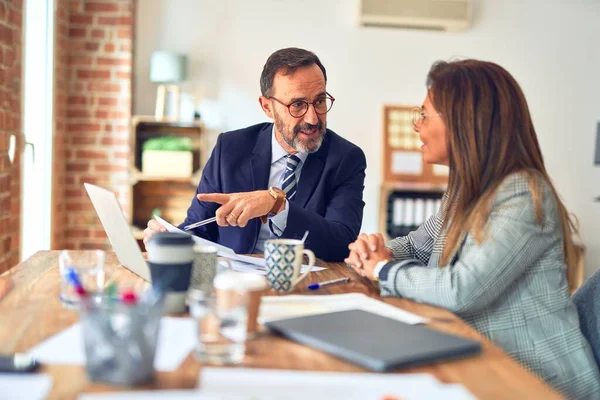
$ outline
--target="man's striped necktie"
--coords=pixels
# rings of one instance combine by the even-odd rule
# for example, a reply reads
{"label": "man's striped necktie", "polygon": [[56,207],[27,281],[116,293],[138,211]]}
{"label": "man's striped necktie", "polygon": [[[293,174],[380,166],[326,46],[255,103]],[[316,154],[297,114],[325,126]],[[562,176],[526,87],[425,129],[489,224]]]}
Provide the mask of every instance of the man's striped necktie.
{"label": "man's striped necktie", "polygon": [[296,169],[301,161],[300,158],[295,155],[291,155],[287,157],[286,168],[283,177],[282,185],[282,189],[286,194],[286,196],[289,201],[293,201],[295,197],[297,189],[297,181],[295,173]]}

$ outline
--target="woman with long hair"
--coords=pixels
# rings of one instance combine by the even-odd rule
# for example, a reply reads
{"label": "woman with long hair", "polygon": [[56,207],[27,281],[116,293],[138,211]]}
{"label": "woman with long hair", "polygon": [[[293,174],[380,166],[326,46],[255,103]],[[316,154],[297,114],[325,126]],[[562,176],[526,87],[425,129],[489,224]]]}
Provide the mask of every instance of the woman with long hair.
{"label": "woman with long hair", "polygon": [[576,255],[572,238],[576,230],[547,173],[524,94],[515,79],[503,68],[493,63],[474,60],[451,61],[433,64],[427,78],[428,92],[422,107],[415,111],[413,121],[423,143],[422,150],[425,163],[449,165],[449,179],[440,210],[415,231],[385,243],[382,234],[362,235],[351,245],[346,263],[361,275],[379,282],[382,295],[404,297],[450,310],[504,349],[509,354],[569,398],[576,399],[600,398],[600,375],[588,342],[580,331],[577,312],[569,294],[566,276],[567,265],[574,265]]}

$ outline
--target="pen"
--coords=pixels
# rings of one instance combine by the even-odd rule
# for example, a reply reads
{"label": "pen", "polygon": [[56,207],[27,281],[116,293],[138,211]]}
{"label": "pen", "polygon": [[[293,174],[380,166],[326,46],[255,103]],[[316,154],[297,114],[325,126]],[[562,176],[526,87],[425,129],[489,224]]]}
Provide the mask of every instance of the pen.
{"label": "pen", "polygon": [[121,299],[122,303],[127,304],[136,304],[138,299],[137,300],[137,295],[132,291],[130,290],[126,290],[128,291],[124,291],[121,295]]}
{"label": "pen", "polygon": [[86,292],[74,268],[70,267],[67,270],[66,277],[70,280],[74,287],[76,292],[79,296],[86,296]]}
{"label": "pen", "polygon": [[188,225],[183,228],[184,231],[187,231],[197,227],[205,225],[216,221],[217,217],[213,217],[208,219],[191,224]]}
{"label": "pen", "polygon": [[328,286],[333,284],[342,283],[348,282],[351,279],[348,277],[343,277],[345,278],[341,278],[332,280],[308,285],[308,289],[311,290],[316,290],[325,286]]}

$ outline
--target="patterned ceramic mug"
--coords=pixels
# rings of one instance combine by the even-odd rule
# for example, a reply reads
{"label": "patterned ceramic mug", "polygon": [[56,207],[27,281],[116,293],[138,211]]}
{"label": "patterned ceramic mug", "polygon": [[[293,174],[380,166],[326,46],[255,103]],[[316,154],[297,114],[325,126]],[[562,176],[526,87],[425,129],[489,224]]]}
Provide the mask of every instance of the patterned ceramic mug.
{"label": "patterned ceramic mug", "polygon": [[[287,292],[293,290],[295,286],[307,276],[315,263],[315,257],[313,252],[304,248],[304,244],[302,240],[284,239],[266,240],[264,253],[267,270],[267,279],[271,288],[276,291]],[[304,253],[309,257],[308,269],[304,274],[300,274]]]}

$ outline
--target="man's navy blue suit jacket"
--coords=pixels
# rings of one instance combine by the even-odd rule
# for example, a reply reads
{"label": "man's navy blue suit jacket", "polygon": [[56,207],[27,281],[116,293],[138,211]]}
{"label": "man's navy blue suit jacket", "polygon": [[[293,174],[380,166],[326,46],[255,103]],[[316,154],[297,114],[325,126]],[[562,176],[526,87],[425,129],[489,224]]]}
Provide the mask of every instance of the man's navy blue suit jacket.
{"label": "man's navy blue suit jacket", "polygon": [[[348,245],[357,238],[361,227],[364,203],[362,199],[366,165],[365,155],[361,149],[328,129],[318,152],[309,154],[302,169],[295,199],[289,202],[289,211],[286,228],[281,237],[300,239],[306,230],[311,231],[304,246],[313,251],[317,257],[327,261],[341,261],[349,254]],[[204,169],[197,193],[233,193],[268,189],[271,160],[271,139],[273,123],[262,123],[244,129],[223,133],[219,136],[213,152]],[[258,237],[261,224],[259,217],[249,221],[246,227],[220,227],[215,223],[194,229],[193,234],[231,248],[238,254],[253,253]],[[194,198],[182,226],[215,216],[219,204],[200,201]]]}

